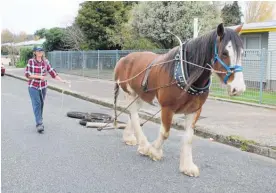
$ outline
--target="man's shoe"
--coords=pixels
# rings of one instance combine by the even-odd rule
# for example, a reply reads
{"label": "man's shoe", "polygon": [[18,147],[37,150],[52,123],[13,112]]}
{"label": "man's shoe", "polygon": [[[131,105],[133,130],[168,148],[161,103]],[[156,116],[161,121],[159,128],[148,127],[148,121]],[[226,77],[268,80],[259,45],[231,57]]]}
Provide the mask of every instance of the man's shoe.
{"label": "man's shoe", "polygon": [[41,133],[42,132],[44,131],[44,126],[41,124],[37,126],[37,132]]}

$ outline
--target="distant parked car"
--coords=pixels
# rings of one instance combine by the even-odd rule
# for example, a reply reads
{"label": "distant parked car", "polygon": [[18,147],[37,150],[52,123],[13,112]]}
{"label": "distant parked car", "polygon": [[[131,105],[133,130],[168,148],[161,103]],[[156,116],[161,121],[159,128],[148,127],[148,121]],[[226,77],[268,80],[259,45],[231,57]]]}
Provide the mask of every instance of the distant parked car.
{"label": "distant parked car", "polygon": [[4,76],[5,74],[5,68],[3,64],[1,64],[1,76]]}

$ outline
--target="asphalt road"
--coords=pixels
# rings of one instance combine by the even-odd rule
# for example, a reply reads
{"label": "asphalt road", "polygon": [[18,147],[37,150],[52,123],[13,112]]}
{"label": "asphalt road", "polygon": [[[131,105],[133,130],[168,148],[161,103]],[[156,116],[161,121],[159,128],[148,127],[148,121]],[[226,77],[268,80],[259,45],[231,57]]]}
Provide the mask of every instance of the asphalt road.
{"label": "asphalt road", "polygon": [[[186,193],[222,193],[227,192],[258,193],[262,192],[269,193],[276,192],[276,160],[241,151],[232,147],[196,137],[193,143],[194,162],[200,167],[200,178],[192,178],[178,172],[181,131],[172,130],[170,138],[165,142],[164,151],[164,159],[158,162],[153,161],[136,153],[136,147],[125,146],[121,140],[122,130],[110,130],[100,132],[94,129],[82,127],[77,120],[66,117],[66,112],[73,111],[112,113],[110,109],[68,96],[64,96],[63,108],[61,108],[62,95],[54,91],[48,90],[46,100],[44,115],[45,130],[44,134],[38,134],[35,129],[34,118],[27,89],[27,83],[6,76],[1,78],[2,82],[1,100],[2,104],[1,120],[2,132],[2,193],[16,192],[37,193],[56,193],[117,192],[125,193],[140,192],[177,193],[181,192]],[[156,139],[159,128],[158,124],[146,123],[144,130],[150,141]],[[122,116],[120,120],[126,121],[126,116]]]}

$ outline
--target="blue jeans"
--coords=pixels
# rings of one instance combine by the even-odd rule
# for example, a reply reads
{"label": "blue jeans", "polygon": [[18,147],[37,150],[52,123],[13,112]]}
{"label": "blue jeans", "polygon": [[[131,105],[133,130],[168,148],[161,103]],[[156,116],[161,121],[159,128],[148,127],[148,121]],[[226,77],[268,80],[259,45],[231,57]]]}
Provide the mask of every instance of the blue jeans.
{"label": "blue jeans", "polygon": [[34,116],[35,116],[36,126],[39,125],[43,124],[43,120],[42,116],[43,112],[43,108],[44,104],[43,100],[45,100],[46,92],[46,88],[42,89],[43,90],[39,90],[37,89],[32,87],[28,87],[29,92],[31,100]]}

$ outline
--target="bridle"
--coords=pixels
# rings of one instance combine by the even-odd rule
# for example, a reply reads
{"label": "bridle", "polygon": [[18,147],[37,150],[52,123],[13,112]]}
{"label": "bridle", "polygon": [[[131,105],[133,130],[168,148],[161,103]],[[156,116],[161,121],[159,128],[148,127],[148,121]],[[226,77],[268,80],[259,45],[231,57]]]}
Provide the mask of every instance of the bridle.
{"label": "bridle", "polygon": [[224,78],[223,82],[226,84],[227,84],[227,82],[230,76],[234,73],[238,72],[242,72],[243,69],[242,66],[236,64],[232,66],[227,66],[220,58],[217,51],[216,39],[215,41],[215,53],[214,58],[213,65],[217,62],[215,61],[219,61],[220,64],[224,67],[227,72]]}

